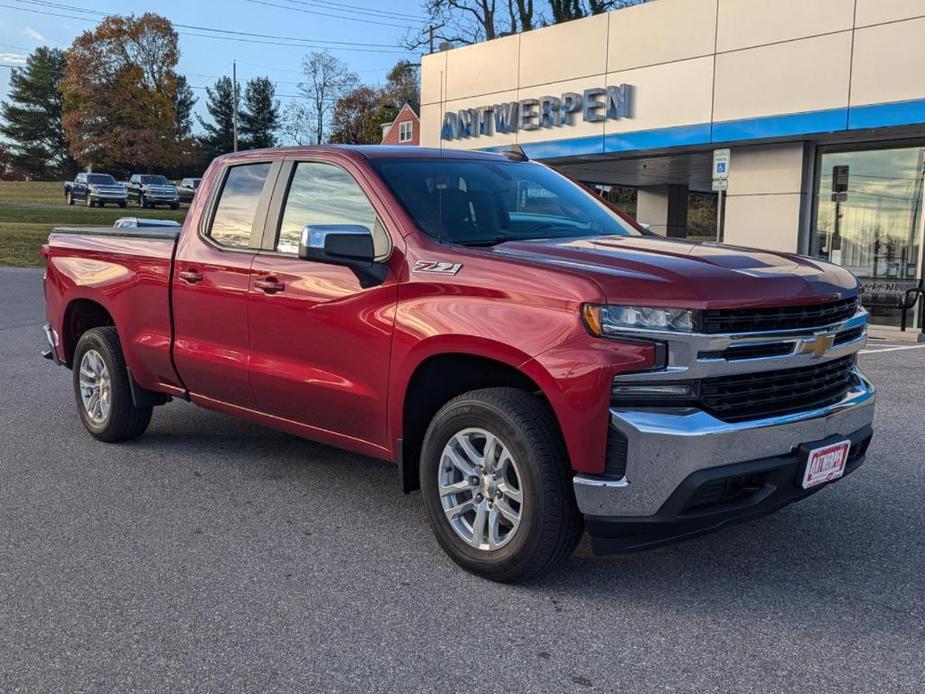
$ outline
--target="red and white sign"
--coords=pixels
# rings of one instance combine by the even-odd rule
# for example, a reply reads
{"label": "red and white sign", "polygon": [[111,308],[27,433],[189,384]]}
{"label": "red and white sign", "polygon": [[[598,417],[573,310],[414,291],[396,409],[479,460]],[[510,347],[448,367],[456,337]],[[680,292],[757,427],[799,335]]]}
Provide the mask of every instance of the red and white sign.
{"label": "red and white sign", "polygon": [[844,473],[851,442],[846,440],[815,449],[810,451],[801,486],[806,489],[840,478]]}

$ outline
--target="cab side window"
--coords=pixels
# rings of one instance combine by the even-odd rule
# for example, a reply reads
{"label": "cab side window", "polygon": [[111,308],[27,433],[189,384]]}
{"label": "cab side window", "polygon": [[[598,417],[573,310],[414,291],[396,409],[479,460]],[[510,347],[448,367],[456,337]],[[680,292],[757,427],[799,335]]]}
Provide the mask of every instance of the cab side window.
{"label": "cab side window", "polygon": [[336,165],[314,162],[300,162],[295,167],[288,193],[280,226],[276,250],[282,253],[297,254],[303,227],[307,225],[323,225],[334,224],[363,226],[370,230],[373,235],[376,259],[385,259],[391,250],[391,242],[384,228],[378,220],[374,209],[359,185],[349,173]]}
{"label": "cab side window", "polygon": [[261,195],[271,167],[271,163],[259,163],[231,167],[228,171],[214,213],[208,235],[217,244],[231,248],[251,248],[252,231]]}

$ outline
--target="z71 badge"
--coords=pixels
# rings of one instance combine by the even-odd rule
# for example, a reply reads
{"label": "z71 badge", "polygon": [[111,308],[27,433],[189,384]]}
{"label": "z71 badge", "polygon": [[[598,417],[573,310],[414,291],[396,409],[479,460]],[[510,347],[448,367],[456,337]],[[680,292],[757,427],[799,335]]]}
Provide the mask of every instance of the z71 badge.
{"label": "z71 badge", "polygon": [[450,275],[456,275],[463,265],[459,263],[453,263],[441,261],[426,261],[420,260],[415,262],[412,271],[417,272]]}

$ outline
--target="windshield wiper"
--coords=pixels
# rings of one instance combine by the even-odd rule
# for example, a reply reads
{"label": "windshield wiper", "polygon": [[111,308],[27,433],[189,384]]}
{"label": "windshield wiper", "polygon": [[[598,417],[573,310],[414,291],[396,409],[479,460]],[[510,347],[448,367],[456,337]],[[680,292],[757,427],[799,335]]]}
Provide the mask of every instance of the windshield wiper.
{"label": "windshield wiper", "polygon": [[507,242],[521,242],[543,240],[547,240],[548,237],[538,237],[501,236],[488,239],[482,239],[464,242],[460,242],[460,245],[471,247],[487,247],[496,245]]}
{"label": "windshield wiper", "polygon": [[473,240],[471,241],[460,242],[460,245],[468,247],[486,247],[496,245],[505,242],[515,240],[514,238],[508,237],[493,237],[495,238]]}

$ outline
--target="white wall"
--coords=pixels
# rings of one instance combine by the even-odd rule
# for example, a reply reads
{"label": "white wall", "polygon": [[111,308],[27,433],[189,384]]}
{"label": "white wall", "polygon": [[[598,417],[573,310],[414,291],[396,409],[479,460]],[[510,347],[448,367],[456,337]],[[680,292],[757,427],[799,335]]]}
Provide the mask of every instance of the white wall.
{"label": "white wall", "polygon": [[635,117],[587,124],[579,119],[575,125],[445,142],[450,147],[475,148],[644,131],[696,124],[726,123],[773,116],[831,110],[846,128],[848,107],[925,98],[925,0],[656,0],[646,4],[424,57],[422,71],[422,145],[438,145],[443,112],[549,95],[625,82],[635,86]]}
{"label": "white wall", "polygon": [[724,239],[726,243],[790,252],[797,252],[801,206],[804,202],[803,189],[803,145],[799,143],[789,144],[734,148],[731,154],[728,192],[725,201]]}

